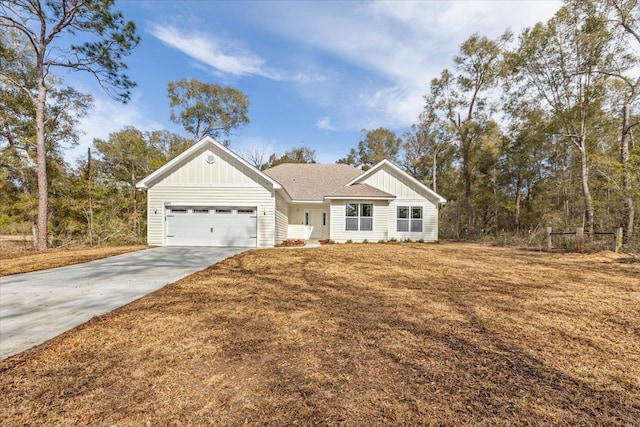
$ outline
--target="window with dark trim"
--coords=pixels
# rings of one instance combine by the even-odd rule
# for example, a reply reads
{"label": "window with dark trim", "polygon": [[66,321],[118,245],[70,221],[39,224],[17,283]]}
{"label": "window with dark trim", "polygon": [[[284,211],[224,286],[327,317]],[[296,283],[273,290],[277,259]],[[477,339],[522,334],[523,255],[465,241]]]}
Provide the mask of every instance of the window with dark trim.
{"label": "window with dark trim", "polygon": [[354,203],[347,203],[346,206],[345,231],[373,231],[373,204],[364,203],[360,204]]}
{"label": "window with dark trim", "polygon": [[397,206],[397,232],[422,232],[423,228],[423,208],[420,206],[408,207],[410,206]]}

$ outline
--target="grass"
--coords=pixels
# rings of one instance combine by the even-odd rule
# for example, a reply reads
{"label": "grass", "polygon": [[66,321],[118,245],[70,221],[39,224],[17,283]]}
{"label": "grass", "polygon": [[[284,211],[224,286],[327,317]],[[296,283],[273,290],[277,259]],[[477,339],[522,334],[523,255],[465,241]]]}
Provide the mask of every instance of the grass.
{"label": "grass", "polygon": [[14,274],[30,272],[86,262],[148,248],[148,246],[138,245],[136,246],[102,247],[96,248],[53,249],[42,252],[36,252],[33,250],[0,249],[0,277]]}
{"label": "grass", "polygon": [[313,249],[245,252],[74,329],[33,349],[0,362],[0,424],[7,426],[30,424],[127,425],[256,425],[390,425],[506,425],[517,424],[552,425],[637,424],[640,416],[640,264],[609,252],[590,255],[562,255],[467,244],[408,244],[396,245],[328,245]]}

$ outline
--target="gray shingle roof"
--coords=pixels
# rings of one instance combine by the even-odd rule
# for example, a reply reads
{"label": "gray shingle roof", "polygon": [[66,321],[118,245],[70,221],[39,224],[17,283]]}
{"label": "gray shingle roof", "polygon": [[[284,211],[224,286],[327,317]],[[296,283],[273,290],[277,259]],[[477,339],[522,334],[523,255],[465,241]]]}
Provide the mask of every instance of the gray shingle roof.
{"label": "gray shingle roof", "polygon": [[289,195],[292,200],[317,201],[323,201],[325,196],[329,195],[343,188],[348,183],[363,173],[361,170],[345,164],[302,164],[289,163],[279,165],[264,171],[265,174],[279,183]]}
{"label": "gray shingle roof", "polygon": [[393,199],[396,197],[391,194],[378,189],[367,184],[357,183],[359,184],[354,184],[347,187],[343,187],[332,193],[326,196],[329,198],[346,197],[361,198],[372,198]]}

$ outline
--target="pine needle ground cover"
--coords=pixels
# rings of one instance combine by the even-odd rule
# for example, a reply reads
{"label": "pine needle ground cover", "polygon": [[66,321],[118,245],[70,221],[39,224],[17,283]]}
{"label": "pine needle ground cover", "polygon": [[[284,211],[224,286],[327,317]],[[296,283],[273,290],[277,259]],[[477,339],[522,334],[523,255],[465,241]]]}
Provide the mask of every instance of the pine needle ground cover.
{"label": "pine needle ground cover", "polygon": [[148,246],[142,245],[135,246],[104,247],[94,248],[54,249],[42,252],[36,252],[32,250],[0,249],[0,277],[10,275],[54,268],[96,260],[148,248]]}
{"label": "pine needle ground cover", "polygon": [[30,424],[123,425],[338,425],[404,425],[610,424],[637,425],[640,411],[640,265],[610,252],[587,255],[562,255],[467,244],[353,244],[304,249],[257,250],[245,252],[74,329],[38,347],[0,362],[0,424],[6,426]]}

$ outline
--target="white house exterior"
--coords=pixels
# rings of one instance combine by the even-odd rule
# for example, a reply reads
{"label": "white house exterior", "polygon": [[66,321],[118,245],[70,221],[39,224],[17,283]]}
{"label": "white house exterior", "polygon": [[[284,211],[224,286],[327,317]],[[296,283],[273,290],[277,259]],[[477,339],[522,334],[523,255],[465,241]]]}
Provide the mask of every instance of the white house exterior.
{"label": "white house exterior", "polygon": [[169,245],[270,247],[287,239],[329,239],[339,242],[351,241],[401,239],[433,241],[438,239],[438,208],[446,200],[387,160],[383,161],[365,172],[347,165],[297,164],[285,164],[263,171],[258,170],[243,159],[211,138],[206,137],[138,183],[138,188],[147,191],[148,214],[147,239],[149,245]]}

